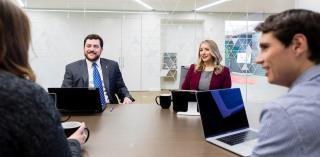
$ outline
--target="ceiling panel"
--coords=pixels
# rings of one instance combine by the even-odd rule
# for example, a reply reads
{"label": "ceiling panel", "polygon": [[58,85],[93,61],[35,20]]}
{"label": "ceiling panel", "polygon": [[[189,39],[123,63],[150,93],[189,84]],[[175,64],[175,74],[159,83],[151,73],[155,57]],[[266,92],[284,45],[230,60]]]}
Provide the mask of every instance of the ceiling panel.
{"label": "ceiling panel", "polygon": [[280,12],[285,10],[294,8],[295,1],[293,0],[245,0],[234,0],[232,1],[226,2],[216,6],[209,8],[203,11],[216,12],[224,12],[227,10],[230,12],[256,12],[275,13]]}
{"label": "ceiling panel", "polygon": [[137,3],[131,0],[27,0],[27,3],[26,8],[48,9],[79,9],[84,10],[82,9],[95,10],[148,10],[144,8],[144,7]]}
{"label": "ceiling panel", "polygon": [[[90,10],[118,10],[141,11],[147,11],[149,10],[132,0],[25,0],[26,4],[25,8],[38,9],[78,9],[83,10],[85,9]],[[294,8],[295,0],[270,0],[266,1],[260,0],[232,0],[201,11],[205,12],[260,12],[273,13],[280,12],[287,9]],[[184,11],[192,11],[196,8],[203,5],[211,3],[218,0],[142,0],[151,6],[156,10],[153,11],[169,11],[173,12]]]}

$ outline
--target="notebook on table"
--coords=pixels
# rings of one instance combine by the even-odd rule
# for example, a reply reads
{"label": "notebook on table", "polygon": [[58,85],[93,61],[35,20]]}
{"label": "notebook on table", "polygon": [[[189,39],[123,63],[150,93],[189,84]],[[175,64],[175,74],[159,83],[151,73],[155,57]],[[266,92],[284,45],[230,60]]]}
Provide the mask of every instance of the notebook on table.
{"label": "notebook on table", "polygon": [[91,113],[99,113],[104,111],[106,107],[106,105],[102,105],[101,102],[98,88],[48,88],[48,91],[50,95],[51,95],[55,102],[56,107],[59,112],[65,114],[71,114],[84,113],[82,114]]}
{"label": "notebook on table", "polygon": [[205,138],[207,142],[217,145],[223,148],[233,152],[242,156],[250,156],[253,148],[257,140],[257,131],[249,127],[249,125],[240,89],[238,88],[232,88],[233,89],[210,90],[212,91],[197,92],[196,94],[197,100],[199,107],[202,124]]}

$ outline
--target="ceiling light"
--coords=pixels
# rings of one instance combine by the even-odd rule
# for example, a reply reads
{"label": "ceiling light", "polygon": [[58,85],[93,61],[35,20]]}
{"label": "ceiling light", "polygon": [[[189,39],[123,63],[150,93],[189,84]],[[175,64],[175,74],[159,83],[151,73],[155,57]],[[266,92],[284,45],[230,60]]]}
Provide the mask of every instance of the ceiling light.
{"label": "ceiling light", "polygon": [[76,13],[111,13],[128,14],[168,14],[168,12],[154,11],[128,11],[106,10],[76,10],[58,9],[44,9],[28,8],[23,9],[27,11],[42,12],[59,12]]}
{"label": "ceiling light", "polygon": [[17,4],[18,3],[20,7],[25,7],[24,2],[23,4],[22,0],[17,0]]}
{"label": "ceiling light", "polygon": [[143,6],[148,9],[152,10],[155,9],[151,7],[151,6],[140,0],[133,0],[135,1]]}
{"label": "ceiling light", "polygon": [[228,1],[232,1],[230,0],[218,0],[220,1],[216,1],[212,3],[199,7],[195,9],[195,11],[199,11],[213,6],[223,3]]}

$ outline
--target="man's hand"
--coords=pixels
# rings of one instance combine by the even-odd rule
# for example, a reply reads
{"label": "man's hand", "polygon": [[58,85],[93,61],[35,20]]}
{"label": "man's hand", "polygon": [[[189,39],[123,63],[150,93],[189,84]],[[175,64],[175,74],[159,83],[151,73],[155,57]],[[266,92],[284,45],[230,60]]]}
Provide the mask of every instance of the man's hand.
{"label": "man's hand", "polygon": [[131,99],[127,97],[125,97],[123,101],[123,104],[132,104],[133,103]]}

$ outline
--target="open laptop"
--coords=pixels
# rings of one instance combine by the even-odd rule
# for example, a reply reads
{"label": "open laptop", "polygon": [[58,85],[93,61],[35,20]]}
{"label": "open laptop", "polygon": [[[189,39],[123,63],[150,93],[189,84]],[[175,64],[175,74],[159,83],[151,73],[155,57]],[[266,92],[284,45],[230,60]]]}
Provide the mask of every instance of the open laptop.
{"label": "open laptop", "polygon": [[81,113],[85,114],[90,113],[98,113],[103,112],[106,107],[106,105],[102,105],[100,101],[100,97],[98,88],[48,88],[48,90],[49,94],[53,97],[55,101],[56,107],[60,112],[60,113],[67,114],[73,114]]}
{"label": "open laptop", "polygon": [[196,95],[200,111],[201,118],[204,134],[206,141],[214,144],[231,151],[242,156],[250,156],[253,148],[257,140],[257,132],[253,129],[249,128],[249,125],[245,109],[240,90],[239,88],[230,88],[232,89],[210,90],[212,91],[197,92]]}
{"label": "open laptop", "polygon": [[198,115],[199,117],[200,113],[198,111],[196,96],[195,93],[197,92],[194,90],[172,90],[171,93],[172,94],[173,110],[177,112],[177,114],[184,115]]}

